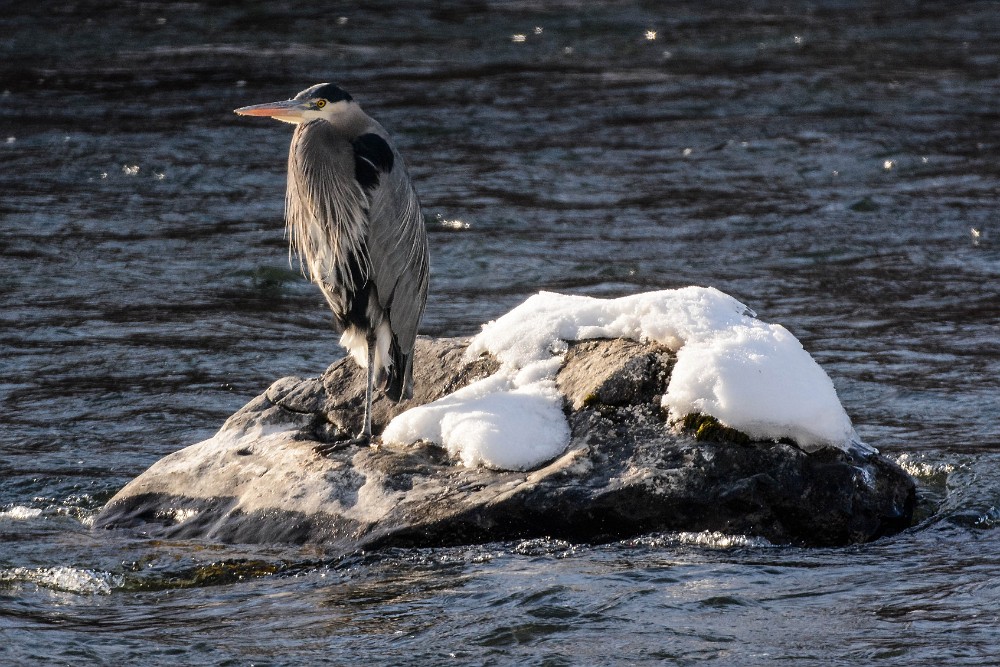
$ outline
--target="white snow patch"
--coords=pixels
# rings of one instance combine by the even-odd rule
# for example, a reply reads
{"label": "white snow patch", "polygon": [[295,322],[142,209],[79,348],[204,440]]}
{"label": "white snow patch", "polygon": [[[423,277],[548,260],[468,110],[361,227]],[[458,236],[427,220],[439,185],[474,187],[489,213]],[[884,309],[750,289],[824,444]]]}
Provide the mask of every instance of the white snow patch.
{"label": "white snow patch", "polygon": [[465,387],[432,403],[412,409],[392,420],[381,436],[383,441],[404,444],[423,439],[439,443],[469,467],[484,466],[500,469],[526,469],[558,456],[569,442],[569,428],[562,411],[562,396],[555,387],[554,376],[558,370],[560,358],[531,363],[522,369],[509,368]]}
{"label": "white snow patch", "polygon": [[714,288],[688,287],[609,299],[541,292],[498,319],[485,325],[466,350],[470,360],[488,351],[502,363],[497,373],[430,404],[414,408],[396,417],[385,429],[382,441],[404,445],[423,439],[439,442],[467,465],[506,469],[530,469],[559,455],[569,442],[569,433],[554,380],[569,341],[599,338],[624,338],[661,343],[677,353],[677,362],[662,401],[675,421],[694,411],[710,415],[725,425],[759,439],[791,438],[808,451],[826,445],[872,451],[859,440],[828,376],[784,327],[759,321],[744,304]]}
{"label": "white snow patch", "polygon": [[764,323],[745,316],[740,322],[688,341],[677,351],[677,361],[662,402],[675,420],[692,413],[709,414],[728,426],[761,440],[789,437],[808,452],[826,444],[845,447],[856,437],[850,420],[840,404],[831,380],[794,337],[780,325]]}

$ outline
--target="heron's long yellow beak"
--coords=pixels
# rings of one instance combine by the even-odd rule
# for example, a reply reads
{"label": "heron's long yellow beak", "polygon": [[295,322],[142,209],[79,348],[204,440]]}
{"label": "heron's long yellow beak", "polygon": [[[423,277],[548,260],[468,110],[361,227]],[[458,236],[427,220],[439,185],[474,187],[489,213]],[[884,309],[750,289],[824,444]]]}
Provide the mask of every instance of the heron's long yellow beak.
{"label": "heron's long yellow beak", "polygon": [[304,103],[299,100],[287,100],[243,107],[234,110],[235,114],[246,116],[253,116],[270,117],[280,121],[291,123],[299,123],[304,120],[303,115],[307,109]]}

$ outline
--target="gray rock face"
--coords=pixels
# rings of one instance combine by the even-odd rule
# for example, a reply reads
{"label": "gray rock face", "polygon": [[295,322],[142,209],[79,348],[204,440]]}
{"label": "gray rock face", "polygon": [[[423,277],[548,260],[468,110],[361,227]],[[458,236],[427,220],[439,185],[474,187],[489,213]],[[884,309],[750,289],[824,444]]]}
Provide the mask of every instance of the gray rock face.
{"label": "gray rock face", "polygon": [[[544,536],[589,542],[607,541],[654,531],[714,531],[762,536],[775,543],[833,545],[862,542],[909,527],[915,499],[915,483],[902,469],[879,455],[850,454],[831,448],[808,454],[791,444],[719,437],[717,428],[699,431],[708,440],[674,432],[665,422],[658,403],[674,361],[667,349],[626,340],[594,340],[572,344],[557,379],[572,434],[568,449],[554,460],[528,473],[469,468],[455,463],[440,446],[426,442],[403,448],[384,446],[362,449],[342,441],[360,430],[364,395],[363,372],[348,358],[332,365],[321,378],[280,380],[230,418],[215,437],[165,457],[121,490],[98,515],[95,527],[139,529],[160,537],[197,538],[231,542],[314,542],[345,551],[392,546],[439,546]],[[464,363],[465,339],[420,339],[416,351],[414,398],[398,406],[379,396],[373,409],[376,433],[398,412],[436,399],[493,372],[498,364],[488,357]]]}

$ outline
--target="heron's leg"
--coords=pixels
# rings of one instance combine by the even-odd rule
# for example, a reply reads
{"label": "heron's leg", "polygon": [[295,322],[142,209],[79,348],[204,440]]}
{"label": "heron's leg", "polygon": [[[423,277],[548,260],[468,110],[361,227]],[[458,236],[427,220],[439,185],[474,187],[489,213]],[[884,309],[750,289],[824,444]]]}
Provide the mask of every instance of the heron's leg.
{"label": "heron's leg", "polygon": [[364,423],[363,430],[359,437],[360,439],[370,441],[372,436],[372,407],[374,387],[374,370],[376,339],[373,334],[369,334],[366,341],[367,345],[367,378]]}
{"label": "heron's leg", "polygon": [[339,440],[335,442],[318,445],[313,448],[316,453],[325,456],[349,446],[368,446],[372,444],[372,406],[374,390],[375,360],[375,353],[377,338],[371,333],[366,339],[367,351],[367,367],[366,371],[367,377],[363,429],[356,437],[345,440]]}

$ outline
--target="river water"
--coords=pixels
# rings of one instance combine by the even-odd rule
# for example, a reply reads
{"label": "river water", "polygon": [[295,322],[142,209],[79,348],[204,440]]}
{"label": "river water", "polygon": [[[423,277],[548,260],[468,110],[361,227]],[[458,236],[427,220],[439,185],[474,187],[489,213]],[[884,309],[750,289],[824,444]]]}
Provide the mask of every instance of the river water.
{"label": "river water", "polygon": [[[0,20],[0,664],[456,664],[995,665],[1000,648],[1000,154],[1000,3],[949,3],[497,2],[307,3],[4,2]],[[466,335],[540,289],[608,296],[693,284],[716,286],[793,332],[830,375],[862,438],[908,468],[920,481],[919,525],[897,536],[839,550],[774,546],[748,535],[665,534],[597,546],[547,540],[334,556],[320,549],[155,541],[88,528],[94,513],[123,485],[163,455],[211,435],[231,413],[282,375],[315,376],[341,354],[322,297],[288,265],[282,222],[284,167],[290,127],[232,115],[235,107],[289,97],[314,82],[338,81],[395,134],[425,207],[432,255],[432,289],[422,333]]]}

